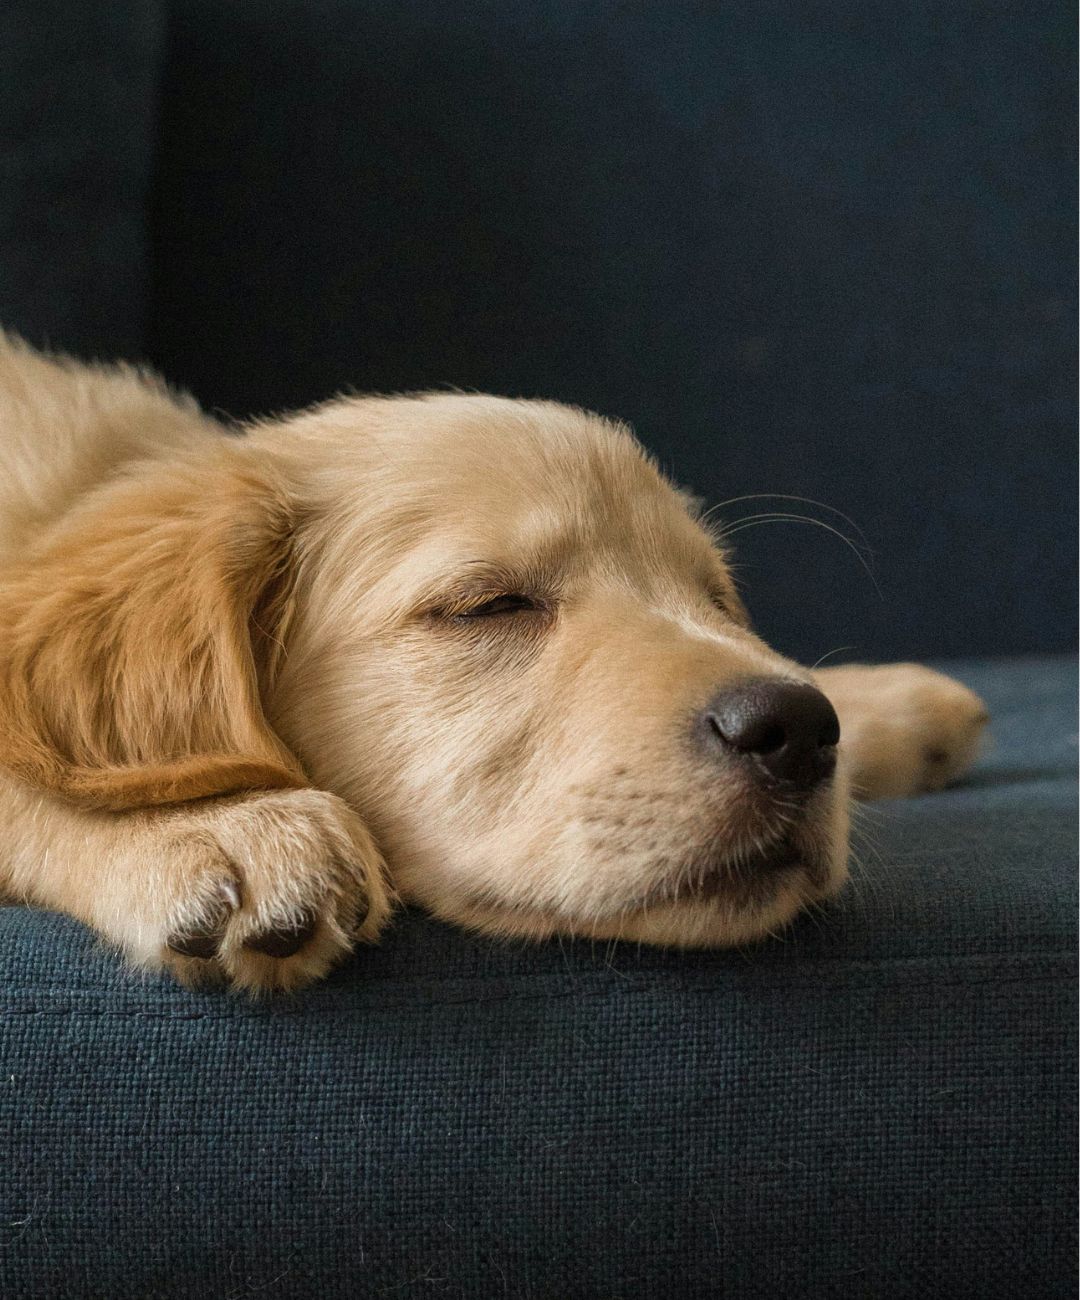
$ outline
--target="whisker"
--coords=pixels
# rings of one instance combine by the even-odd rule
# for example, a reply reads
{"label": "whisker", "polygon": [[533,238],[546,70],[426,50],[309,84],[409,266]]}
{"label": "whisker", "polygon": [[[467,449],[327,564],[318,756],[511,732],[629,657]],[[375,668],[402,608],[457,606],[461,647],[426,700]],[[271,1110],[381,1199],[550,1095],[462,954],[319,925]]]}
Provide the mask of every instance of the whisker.
{"label": "whisker", "polygon": [[828,511],[844,521],[857,533],[866,549],[872,553],[872,549],[864,531],[855,520],[837,508],[823,502],[797,495],[773,493],[746,494],[725,500],[712,507],[702,515],[702,522],[706,521],[716,512],[728,506],[754,500],[774,500],[799,502],[817,507]]}
{"label": "whisker", "polygon": [[814,671],[827,659],[834,655],[842,653],[846,651],[855,650],[857,647],[853,645],[845,645],[829,651],[824,654],[811,666],[810,671]]}
{"label": "whisker", "polygon": [[827,522],[809,516],[786,512],[769,512],[738,519],[718,534],[718,539],[721,543],[739,532],[766,522],[801,522],[817,526],[837,537],[851,550],[870,579],[880,599],[884,601],[884,595],[870,565],[866,556],[856,543],[844,533]]}

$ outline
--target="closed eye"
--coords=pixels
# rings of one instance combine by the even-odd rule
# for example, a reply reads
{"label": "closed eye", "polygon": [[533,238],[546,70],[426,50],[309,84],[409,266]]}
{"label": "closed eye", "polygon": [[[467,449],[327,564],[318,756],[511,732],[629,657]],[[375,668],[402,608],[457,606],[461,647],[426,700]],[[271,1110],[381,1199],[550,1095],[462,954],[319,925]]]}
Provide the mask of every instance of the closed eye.
{"label": "closed eye", "polygon": [[508,593],[493,597],[480,604],[458,612],[455,617],[460,620],[475,620],[535,611],[540,609],[538,602],[531,597],[521,593]]}

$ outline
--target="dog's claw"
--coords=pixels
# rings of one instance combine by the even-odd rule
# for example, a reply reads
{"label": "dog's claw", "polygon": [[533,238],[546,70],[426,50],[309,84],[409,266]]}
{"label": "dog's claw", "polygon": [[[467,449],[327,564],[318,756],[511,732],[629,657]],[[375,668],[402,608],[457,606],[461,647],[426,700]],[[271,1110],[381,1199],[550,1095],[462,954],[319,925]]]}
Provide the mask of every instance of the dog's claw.
{"label": "dog's claw", "polygon": [[166,942],[169,950],[182,956],[208,961],[217,955],[223,931],[218,929],[211,932],[195,932],[187,934],[171,936]]}
{"label": "dog's claw", "polygon": [[350,927],[348,933],[353,936],[358,935],[370,912],[370,901],[366,895],[361,895],[356,901],[350,916]]}
{"label": "dog's claw", "polygon": [[233,911],[239,910],[241,903],[239,891],[235,882],[231,880],[221,880],[217,886],[218,895],[228,906]]}
{"label": "dog's claw", "polygon": [[244,948],[275,958],[284,958],[292,956],[302,948],[314,935],[318,919],[313,911],[304,911],[295,921],[284,922],[279,926],[256,934],[244,941]]}
{"label": "dog's claw", "polygon": [[240,898],[236,883],[230,880],[221,880],[215,887],[217,902],[203,919],[201,924],[168,937],[165,944],[169,950],[183,956],[200,960],[209,960],[217,956],[230,914],[240,907]]}

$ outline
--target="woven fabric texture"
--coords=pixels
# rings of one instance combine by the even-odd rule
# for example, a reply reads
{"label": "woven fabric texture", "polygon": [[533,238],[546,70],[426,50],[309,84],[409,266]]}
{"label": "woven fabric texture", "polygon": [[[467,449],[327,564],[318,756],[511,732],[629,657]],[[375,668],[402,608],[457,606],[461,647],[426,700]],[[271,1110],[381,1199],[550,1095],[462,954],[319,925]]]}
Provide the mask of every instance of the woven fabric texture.
{"label": "woven fabric texture", "polygon": [[[1060,544],[1075,515],[1073,82],[1075,6],[1063,0],[864,0],[860,3],[519,0],[24,0],[2,7],[0,50],[14,53],[0,93],[0,319],[42,340],[98,355],[135,350],[211,407],[239,416],[323,400],[337,390],[394,391],[449,385],[576,402],[631,421],[668,470],[712,503],[758,492],[812,497],[859,521],[875,554],[878,589],[835,535],[783,521],[737,534],[753,615],[769,641],[807,663],[843,645],[870,659],[1066,650],[1075,645],[1076,548]],[[727,518],[764,510],[807,513],[793,501],[743,502]]]}
{"label": "woven fabric texture", "polygon": [[0,326],[18,330],[38,346],[61,348],[92,357],[145,359],[149,272],[148,208],[156,150],[158,86],[165,22],[165,0],[10,0],[0,7]]}
{"label": "woven fabric texture", "polygon": [[134,978],[73,921],[12,907],[0,913],[0,1294],[15,1297],[465,1297],[843,1297],[983,1300],[1075,1296],[1076,1006],[1075,670],[1061,659],[959,667],[992,703],[996,744],[967,783],[945,794],[871,809],[857,883],[821,916],[804,918],[782,940],[734,953],[679,953],[590,944],[498,945],[407,914],[387,938],[310,992],[259,1007],[225,996],[195,996],[156,978]]}
{"label": "woven fabric texture", "polygon": [[[1076,644],[1076,548],[1059,543],[1075,517],[1074,7],[1063,0],[860,0],[860,4],[750,0],[730,4],[505,0],[172,0],[154,204],[151,357],[210,404],[240,415],[320,400],[343,385],[375,392],[448,385],[572,401],[630,421],[665,466],[710,503],[763,492],[820,500],[859,521],[875,554],[880,595],[851,552],[825,530],[778,522],[737,534],[753,615],[769,641],[807,663],[842,645],[874,659],[1065,650]],[[770,510],[807,513],[793,502],[752,500],[725,517]]]}

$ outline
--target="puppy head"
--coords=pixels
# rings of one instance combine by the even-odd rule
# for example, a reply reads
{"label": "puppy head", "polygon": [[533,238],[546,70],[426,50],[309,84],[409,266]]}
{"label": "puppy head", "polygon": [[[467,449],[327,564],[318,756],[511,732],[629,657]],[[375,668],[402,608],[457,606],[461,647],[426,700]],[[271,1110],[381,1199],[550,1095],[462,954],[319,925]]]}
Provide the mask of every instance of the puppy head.
{"label": "puppy head", "polygon": [[254,434],[248,451],[279,465],[301,503],[296,611],[280,673],[266,699],[268,717],[317,785],[334,790],[366,814],[403,894],[446,918],[501,933],[540,936],[561,932],[689,945],[732,944],[763,935],[842,883],[846,870],[847,796],[845,773],[835,767],[836,717],[804,673],[753,635],[719,547],[625,429],[594,416],[550,403],[435,395],[417,399],[343,401]]}
{"label": "puppy head", "polygon": [[679,944],[734,944],[765,934],[843,881],[846,855],[846,774],[835,766],[836,718],[803,673],[752,634],[719,548],[624,428],[559,405],[466,396],[430,397],[339,401],[235,439],[204,439],[190,454],[137,463],[87,498],[0,578],[0,759],[16,777],[92,807],[122,810],[310,782],[345,798],[366,816],[402,893],[444,917],[495,932],[539,936],[562,932]]}

